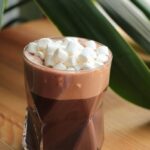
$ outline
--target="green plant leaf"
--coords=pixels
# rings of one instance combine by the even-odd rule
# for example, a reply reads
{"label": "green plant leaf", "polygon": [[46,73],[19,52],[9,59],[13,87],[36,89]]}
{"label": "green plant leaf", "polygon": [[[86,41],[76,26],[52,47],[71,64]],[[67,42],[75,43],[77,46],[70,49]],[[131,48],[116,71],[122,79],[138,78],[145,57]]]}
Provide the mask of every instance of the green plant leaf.
{"label": "green plant leaf", "polygon": [[136,41],[140,44],[147,53],[150,53],[150,22],[149,20],[138,7],[137,7],[129,0],[98,0],[99,2],[107,12],[122,28]]}
{"label": "green plant leaf", "polygon": [[150,108],[150,72],[146,66],[138,57],[133,50],[125,41],[119,34],[102,13],[95,7],[94,2],[96,1],[86,0],[79,1],[77,0],[48,0],[36,0],[36,2],[39,6],[44,12],[57,26],[64,35],[79,36],[92,39],[100,42],[108,46],[112,50],[113,54],[112,72],[111,73],[110,86],[120,95],[132,102],[138,105],[142,106],[146,108]]}
{"label": "green plant leaf", "polygon": [[0,0],[0,28],[1,26],[1,22],[3,14],[4,9],[6,5],[6,1],[8,0]]}
{"label": "green plant leaf", "polygon": [[135,5],[141,9],[146,16],[150,19],[150,0],[131,0]]}

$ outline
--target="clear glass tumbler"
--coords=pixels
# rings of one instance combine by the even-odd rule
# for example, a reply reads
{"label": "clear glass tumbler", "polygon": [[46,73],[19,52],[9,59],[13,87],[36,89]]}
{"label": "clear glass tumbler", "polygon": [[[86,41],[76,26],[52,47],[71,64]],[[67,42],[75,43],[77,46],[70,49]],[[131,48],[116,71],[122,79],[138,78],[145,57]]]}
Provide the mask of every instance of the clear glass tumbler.
{"label": "clear glass tumbler", "polygon": [[[27,117],[25,139],[26,146],[28,149],[41,150],[39,149],[48,150],[100,150],[103,142],[104,133],[103,116],[103,102],[101,98],[108,87],[109,81],[110,70],[112,58],[112,54],[110,53],[108,62],[103,65],[102,67],[89,70],[73,71],[62,71],[51,68],[41,65],[36,64],[28,59],[28,58],[24,49],[24,64],[25,82],[27,97],[28,106],[27,107]],[[88,39],[80,39],[85,41]],[[100,42],[96,44],[101,45]],[[58,40],[57,38],[54,40]]]}

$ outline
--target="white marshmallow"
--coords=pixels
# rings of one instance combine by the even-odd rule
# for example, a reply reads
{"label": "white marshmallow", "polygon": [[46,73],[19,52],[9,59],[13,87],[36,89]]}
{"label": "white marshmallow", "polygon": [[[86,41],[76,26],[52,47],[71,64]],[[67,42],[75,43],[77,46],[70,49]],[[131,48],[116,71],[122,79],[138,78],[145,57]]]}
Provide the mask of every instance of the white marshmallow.
{"label": "white marshmallow", "polygon": [[78,57],[78,61],[77,59],[78,64],[82,64],[87,62],[90,61],[94,61],[94,60],[96,57],[96,52],[92,49],[88,47],[87,47],[83,49],[81,53]]}
{"label": "white marshmallow", "polygon": [[103,66],[105,64],[102,62],[97,62],[96,60],[95,65],[98,69],[99,68]]}
{"label": "white marshmallow", "polygon": [[28,44],[26,48],[26,49],[29,53],[36,54],[37,50],[37,44],[34,42],[32,42]]}
{"label": "white marshmallow", "polygon": [[83,50],[83,46],[80,44],[79,43],[70,41],[70,43],[69,41],[65,50],[67,51],[70,56],[74,56],[79,55],[79,54],[81,50],[82,48]]}
{"label": "white marshmallow", "polygon": [[48,54],[53,55],[55,51],[59,48],[57,45],[51,44],[52,45],[48,45],[47,50],[46,48],[45,53],[50,53]]}
{"label": "white marshmallow", "polygon": [[102,53],[106,55],[109,55],[109,52],[108,47],[104,46],[101,46],[97,48],[96,51],[98,55]]}
{"label": "white marshmallow", "polygon": [[62,44],[65,48],[67,46],[69,42],[71,42],[78,43],[78,39],[73,37],[66,37],[65,39],[64,37],[63,44]]}
{"label": "white marshmallow", "polygon": [[51,45],[52,44],[52,40],[48,38],[43,38],[37,41],[38,50],[44,51],[43,50],[47,49],[48,45]]}
{"label": "white marshmallow", "polygon": [[96,58],[96,56],[97,56],[95,51],[91,48],[90,47],[86,47],[85,50],[84,48],[82,53],[90,58]]}
{"label": "white marshmallow", "polygon": [[87,70],[91,69],[96,68],[96,67],[94,63],[92,63],[86,62],[88,63],[84,63],[81,68],[83,70]]}
{"label": "white marshmallow", "polygon": [[58,63],[62,63],[66,61],[68,58],[68,53],[62,49],[60,48],[58,49],[54,52],[53,59],[56,64]]}
{"label": "white marshmallow", "polygon": [[82,54],[80,54],[77,59],[77,63],[78,65],[82,65],[82,64],[87,62],[88,60],[88,56],[86,56]]}
{"label": "white marshmallow", "polygon": [[63,43],[63,41],[61,40],[57,40],[59,41],[56,41],[52,44],[56,46],[54,47],[60,48],[64,48]]}
{"label": "white marshmallow", "polygon": [[60,63],[58,64],[56,64],[53,68],[61,70],[67,70],[66,66],[64,64]]}
{"label": "white marshmallow", "polygon": [[65,38],[62,44],[62,47],[65,49],[67,46],[69,42],[69,40],[68,42]]}
{"label": "white marshmallow", "polygon": [[40,51],[37,51],[36,54],[38,56],[43,60],[45,57],[45,56],[44,52]]}
{"label": "white marshmallow", "polygon": [[77,42],[78,43],[79,42],[78,38],[72,37],[67,37],[64,39],[68,41],[71,42],[69,41],[73,42]]}
{"label": "white marshmallow", "polygon": [[67,61],[63,63],[68,67],[73,67],[77,65],[77,60],[76,56],[70,56],[67,60]]}
{"label": "white marshmallow", "polygon": [[92,40],[90,40],[86,42],[86,46],[92,48],[92,49],[96,49],[96,43]]}
{"label": "white marshmallow", "polygon": [[44,60],[44,64],[47,66],[52,67],[56,64],[54,62],[51,54],[47,53]]}
{"label": "white marshmallow", "polygon": [[68,67],[67,70],[70,71],[75,71],[75,68],[71,67]]}
{"label": "white marshmallow", "polygon": [[108,60],[108,56],[102,53],[100,54],[99,55],[96,60],[98,62],[107,62]]}
{"label": "white marshmallow", "polygon": [[76,65],[75,67],[74,65],[75,70],[77,71],[81,70],[81,66],[80,65]]}

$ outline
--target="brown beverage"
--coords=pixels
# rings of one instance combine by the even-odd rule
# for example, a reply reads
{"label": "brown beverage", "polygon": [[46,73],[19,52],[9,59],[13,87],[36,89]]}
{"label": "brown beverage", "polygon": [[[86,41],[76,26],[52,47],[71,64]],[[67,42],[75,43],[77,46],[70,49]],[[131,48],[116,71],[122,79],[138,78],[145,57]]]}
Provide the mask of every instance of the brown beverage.
{"label": "brown beverage", "polygon": [[[101,98],[107,87],[109,83],[109,77],[111,62],[112,57],[110,52],[108,63],[107,61],[101,68],[97,68],[89,70],[71,71],[64,71],[51,68],[45,66],[34,62],[28,59],[31,55],[24,49],[24,58],[25,80],[26,89],[27,93],[28,105],[28,120],[30,128],[27,135],[28,141],[28,149],[37,150],[43,149],[44,150],[100,150],[103,142],[104,131],[103,122],[103,116],[102,105],[103,103]],[[31,59],[33,60],[37,58]]]}

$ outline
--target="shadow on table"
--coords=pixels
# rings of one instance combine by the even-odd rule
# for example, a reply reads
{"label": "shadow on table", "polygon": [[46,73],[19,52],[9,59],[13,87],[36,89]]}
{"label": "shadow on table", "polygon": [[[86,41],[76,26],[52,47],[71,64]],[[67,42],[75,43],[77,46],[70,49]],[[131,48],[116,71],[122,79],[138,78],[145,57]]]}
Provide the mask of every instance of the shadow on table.
{"label": "shadow on table", "polygon": [[134,128],[135,129],[130,130],[130,135],[133,135],[131,134],[138,136],[136,137],[140,137],[142,139],[143,138],[149,140],[150,138],[150,134],[148,134],[148,131],[150,133],[150,120],[146,121],[148,122],[142,123]]}

